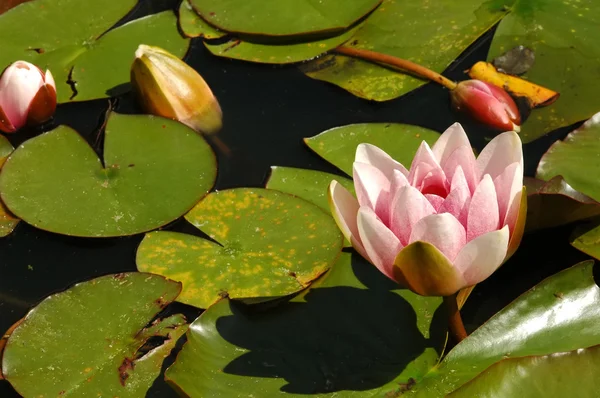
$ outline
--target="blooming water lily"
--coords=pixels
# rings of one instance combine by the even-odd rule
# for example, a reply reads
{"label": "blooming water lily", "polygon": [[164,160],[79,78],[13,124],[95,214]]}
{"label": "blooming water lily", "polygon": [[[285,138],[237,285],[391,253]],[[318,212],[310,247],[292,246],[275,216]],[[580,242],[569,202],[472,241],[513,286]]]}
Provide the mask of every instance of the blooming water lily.
{"label": "blooming water lily", "polygon": [[379,269],[385,275],[421,295],[449,296],[461,289],[479,283],[491,275],[516,249],[522,237],[526,212],[526,197],[523,185],[523,157],[521,140],[514,131],[506,132],[495,137],[476,158],[463,128],[457,122],[444,132],[431,149],[425,141],[420,145],[409,170],[374,145],[362,144],[358,146],[353,167],[353,177],[358,200],[336,181],[332,182],[329,188],[330,205],[337,224],[356,250]]}

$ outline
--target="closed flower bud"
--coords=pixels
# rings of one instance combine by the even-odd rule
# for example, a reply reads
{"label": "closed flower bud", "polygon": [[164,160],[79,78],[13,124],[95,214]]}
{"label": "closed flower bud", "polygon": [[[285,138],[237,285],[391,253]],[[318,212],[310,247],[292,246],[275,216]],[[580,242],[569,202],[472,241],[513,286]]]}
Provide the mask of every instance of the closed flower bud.
{"label": "closed flower bud", "polygon": [[521,120],[517,105],[509,94],[503,89],[491,84],[478,80],[468,80],[460,82],[450,93],[453,108],[470,116],[474,119],[483,124],[501,131],[514,131],[519,132]]}
{"label": "closed flower bud", "polygon": [[131,68],[131,83],[143,109],[148,113],[173,119],[185,124],[195,130],[207,134],[217,133],[222,127],[222,114],[220,106],[208,85],[198,73],[179,58],[160,48],[146,45],[140,45],[135,53],[136,57]]}
{"label": "closed flower bud", "polygon": [[50,71],[44,72],[34,65],[24,61],[16,61],[5,69],[0,78],[0,130],[7,133],[12,133],[26,125],[33,125],[42,123],[51,118],[56,109],[56,89],[54,80]]}

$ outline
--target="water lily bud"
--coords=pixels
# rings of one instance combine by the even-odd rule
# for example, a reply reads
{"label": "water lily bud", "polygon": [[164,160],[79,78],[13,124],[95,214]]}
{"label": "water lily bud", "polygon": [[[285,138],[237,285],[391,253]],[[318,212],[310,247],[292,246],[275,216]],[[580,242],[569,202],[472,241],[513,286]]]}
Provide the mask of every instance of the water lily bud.
{"label": "water lily bud", "polygon": [[353,170],[356,197],[334,180],[329,187],[329,201],[333,216],[340,229],[356,250],[388,277],[418,294],[428,296],[449,296],[464,288],[477,284],[488,277],[515,252],[523,234],[526,212],[526,194],[523,187],[523,157],[521,140],[513,130],[494,137],[476,159],[467,136],[457,122],[443,133],[431,149],[424,141],[415,156],[409,170],[380,149],[370,144],[360,144],[357,149]]}
{"label": "water lily bud", "polygon": [[455,109],[469,115],[476,120],[493,128],[504,131],[514,131],[519,132],[521,120],[517,105],[509,94],[501,88],[491,84],[478,80],[466,80],[459,83],[450,93],[452,106]]}
{"label": "water lily bud", "polygon": [[141,44],[135,53],[136,57],[131,68],[131,83],[143,109],[148,113],[169,118],[180,121],[195,130],[207,134],[217,133],[222,127],[222,112],[217,100],[209,87],[202,77],[192,68],[179,58],[160,48]]}
{"label": "water lily bud", "polygon": [[0,130],[7,133],[12,133],[26,125],[33,125],[42,123],[51,118],[55,111],[57,102],[55,81],[48,69],[45,73],[36,66],[28,62],[22,61],[16,61],[5,69],[0,78]]}

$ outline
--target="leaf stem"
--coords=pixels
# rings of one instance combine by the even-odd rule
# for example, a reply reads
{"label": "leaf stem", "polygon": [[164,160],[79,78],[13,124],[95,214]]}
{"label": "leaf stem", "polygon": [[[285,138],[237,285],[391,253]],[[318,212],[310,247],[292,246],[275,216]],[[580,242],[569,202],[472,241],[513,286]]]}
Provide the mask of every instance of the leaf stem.
{"label": "leaf stem", "polygon": [[467,337],[467,333],[464,326],[458,307],[457,300],[457,294],[454,294],[450,296],[444,296],[443,300],[448,312],[448,319],[449,331],[457,344]]}
{"label": "leaf stem", "polygon": [[410,61],[389,55],[367,50],[344,46],[340,46],[333,50],[336,53],[388,65],[405,70],[406,71],[412,72],[419,77],[433,81],[451,90],[455,88],[457,84],[454,82],[434,71]]}

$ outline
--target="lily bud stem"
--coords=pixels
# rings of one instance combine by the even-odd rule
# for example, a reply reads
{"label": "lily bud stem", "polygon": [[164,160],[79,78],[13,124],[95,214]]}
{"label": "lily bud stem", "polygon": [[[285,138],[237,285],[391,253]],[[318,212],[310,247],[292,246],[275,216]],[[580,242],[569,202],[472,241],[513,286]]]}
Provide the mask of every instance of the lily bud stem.
{"label": "lily bud stem", "polygon": [[344,46],[340,46],[333,50],[336,53],[392,66],[413,73],[419,77],[435,82],[451,90],[453,90],[458,84],[434,71],[410,61],[389,55],[367,50]]}
{"label": "lily bud stem", "polygon": [[453,338],[455,343],[459,343],[467,337],[467,333],[464,326],[460,313],[457,302],[457,294],[454,294],[450,296],[444,296],[443,300],[448,312],[448,319],[449,331]]}

